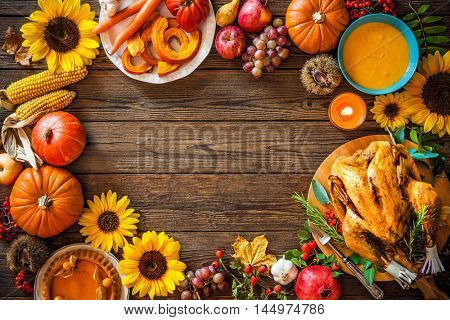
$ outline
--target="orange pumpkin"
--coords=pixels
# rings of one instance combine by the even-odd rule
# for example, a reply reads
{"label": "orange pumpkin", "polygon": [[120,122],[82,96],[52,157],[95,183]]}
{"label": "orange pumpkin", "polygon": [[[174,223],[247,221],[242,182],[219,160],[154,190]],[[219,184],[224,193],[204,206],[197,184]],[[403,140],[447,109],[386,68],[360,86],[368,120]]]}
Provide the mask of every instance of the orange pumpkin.
{"label": "orange pumpkin", "polygon": [[326,52],[330,51],[336,47],[341,34],[349,23],[349,15],[343,0],[293,0],[288,7],[286,15],[286,26],[289,31],[289,35],[298,48],[303,51],[310,54],[315,54],[319,52]]}
{"label": "orange pumpkin", "polygon": [[11,214],[15,222],[27,233],[44,238],[52,237],[60,233],[77,221],[82,211],[84,201],[81,186],[77,179],[70,173],[64,169],[48,165],[44,165],[39,169],[28,168],[23,171],[16,181],[14,185],[10,196]]}

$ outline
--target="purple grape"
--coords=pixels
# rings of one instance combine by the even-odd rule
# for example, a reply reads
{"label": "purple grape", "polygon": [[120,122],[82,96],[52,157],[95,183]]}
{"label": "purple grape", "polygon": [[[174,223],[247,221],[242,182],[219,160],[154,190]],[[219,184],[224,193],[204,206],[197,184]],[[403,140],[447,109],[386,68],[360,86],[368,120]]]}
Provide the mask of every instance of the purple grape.
{"label": "purple grape", "polygon": [[218,287],[219,291],[225,293],[223,292],[227,292],[229,290],[229,286],[228,282],[225,281],[220,283],[219,282]]}
{"label": "purple grape", "polygon": [[192,300],[192,293],[190,291],[186,290],[182,292],[181,295],[181,300]]}
{"label": "purple grape", "polygon": [[271,25],[267,25],[264,29],[264,33],[269,33],[272,29],[276,29]]}
{"label": "purple grape", "polygon": [[268,42],[269,38],[267,34],[265,33],[263,33],[259,35],[260,40],[261,40],[266,43]]}
{"label": "purple grape", "polygon": [[254,63],[250,61],[250,62],[245,63],[243,66],[243,70],[246,72],[251,72],[252,68],[253,70],[254,64]]}
{"label": "purple grape", "polygon": [[290,53],[289,49],[285,48],[282,48],[278,53],[279,56],[284,60],[285,60],[289,57]]}
{"label": "purple grape", "polygon": [[278,37],[276,41],[279,46],[283,46],[284,47],[288,41],[286,37],[285,36],[281,36],[279,37]]}
{"label": "purple grape", "polygon": [[217,272],[215,268],[211,265],[208,267],[211,275],[209,276],[211,277]]}
{"label": "purple grape", "polygon": [[218,290],[218,288],[217,284],[213,283],[211,285],[211,289],[213,292]]}
{"label": "purple grape", "polygon": [[276,56],[277,54],[275,50],[274,49],[270,49],[266,51],[266,53],[267,57],[272,58]]}
{"label": "purple grape", "polygon": [[278,31],[274,28],[272,29],[268,32],[268,35],[269,39],[274,40],[278,38],[279,36],[279,35]]}
{"label": "purple grape", "polygon": [[279,67],[281,65],[282,61],[282,59],[278,56],[274,56],[276,57],[271,58],[271,64],[275,67]]}
{"label": "purple grape", "polygon": [[213,282],[216,284],[222,283],[223,282],[225,278],[223,273],[216,273],[213,277]]}
{"label": "purple grape", "polygon": [[275,40],[269,40],[267,44],[267,48],[270,49],[275,49],[277,45]]}
{"label": "purple grape", "polygon": [[282,36],[286,36],[288,32],[288,30],[286,26],[281,26],[277,28],[278,33]]}
{"label": "purple grape", "polygon": [[248,47],[247,48],[247,54],[251,57],[253,57],[257,50],[255,46],[250,46]]}
{"label": "purple grape", "polygon": [[241,57],[241,58],[243,62],[247,62],[251,60],[251,58],[249,54],[245,53],[243,53]]}
{"label": "purple grape", "polygon": [[203,280],[207,280],[210,276],[211,275],[210,271],[208,267],[204,267],[200,269],[201,279]]}
{"label": "purple grape", "polygon": [[202,278],[201,274],[201,270],[199,269],[198,268],[195,272],[195,277],[202,279],[200,278]]}
{"label": "purple grape", "polygon": [[266,52],[263,50],[258,50],[255,54],[255,58],[259,60],[264,58],[266,56]]}
{"label": "purple grape", "polygon": [[201,288],[203,286],[203,282],[201,278],[197,277],[196,276],[193,280],[192,278],[192,285],[197,288]]}
{"label": "purple grape", "polygon": [[203,292],[202,296],[205,298],[208,298],[209,297],[211,293],[211,289],[209,287],[205,287],[203,288]]}

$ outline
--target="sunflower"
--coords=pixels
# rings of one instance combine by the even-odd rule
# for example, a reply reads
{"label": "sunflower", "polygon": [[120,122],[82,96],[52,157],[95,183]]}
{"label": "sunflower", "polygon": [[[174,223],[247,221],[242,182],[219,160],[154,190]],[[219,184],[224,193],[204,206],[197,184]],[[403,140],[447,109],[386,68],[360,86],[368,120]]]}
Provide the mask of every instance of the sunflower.
{"label": "sunflower", "polygon": [[117,202],[117,193],[108,190],[106,197],[103,192],[100,197],[94,195],[94,201],[88,200],[87,203],[90,208],[85,208],[80,218],[79,223],[83,227],[80,231],[83,236],[87,236],[85,242],[90,243],[94,247],[100,248],[106,252],[110,252],[112,247],[116,253],[119,247],[124,247],[127,243],[125,236],[133,236],[136,232],[137,227],[135,224],[139,222],[139,214],[134,213],[134,209],[128,207],[130,201],[126,195]]}
{"label": "sunflower", "polygon": [[411,80],[404,88],[405,95],[409,98],[408,103],[412,112],[411,121],[414,123],[424,127],[425,132],[437,133],[441,137],[446,133],[450,135],[450,110],[449,106],[450,96],[450,51],[447,51],[443,57],[438,51],[433,55],[430,54],[422,59],[419,64],[418,70],[414,75]]}
{"label": "sunflower", "polygon": [[49,69],[52,72],[58,71],[62,68],[66,72],[74,70],[75,66],[90,65],[98,53],[99,39],[97,35],[90,31],[96,26],[98,22],[93,21],[96,12],[91,12],[89,4],[80,5],[80,0],[38,0],[38,4],[42,11],[39,10],[32,13],[29,18],[32,22],[24,24],[21,29],[22,35],[25,40],[22,45],[25,47],[29,47],[29,51],[32,56],[32,61],[38,61],[45,58]]}
{"label": "sunflower", "polygon": [[394,94],[390,94],[378,96],[375,98],[374,107],[370,110],[374,115],[374,119],[384,128],[388,127],[389,129],[394,130],[405,125],[408,121],[408,117],[410,114],[408,107],[407,100],[403,93],[396,93]]}
{"label": "sunflower", "polygon": [[185,264],[179,260],[180,243],[172,238],[170,238],[163,232],[158,234],[154,231],[148,231],[143,234],[142,239],[133,236],[133,244],[125,244],[123,255],[124,260],[119,261],[119,270],[124,276],[122,283],[128,287],[133,287],[132,295],[139,293],[139,297],[144,297],[147,293],[152,300],[156,296],[166,296],[170,293],[174,292],[176,286],[185,278],[183,272],[186,268]]}

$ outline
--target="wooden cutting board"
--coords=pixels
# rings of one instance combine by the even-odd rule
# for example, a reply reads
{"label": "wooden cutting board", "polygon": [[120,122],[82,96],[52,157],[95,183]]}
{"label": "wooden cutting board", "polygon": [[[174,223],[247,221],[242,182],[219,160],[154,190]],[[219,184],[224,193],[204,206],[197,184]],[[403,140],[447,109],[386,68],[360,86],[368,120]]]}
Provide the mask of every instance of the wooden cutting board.
{"label": "wooden cutting board", "polygon": [[[339,156],[349,156],[361,149],[365,149],[372,141],[390,141],[389,135],[373,135],[359,138],[348,142],[338,148],[329,155],[320,165],[313,178],[318,181],[328,190],[328,178],[330,174],[332,165]],[[446,175],[442,172],[441,176],[436,178],[435,183],[435,189],[441,199],[443,207],[450,206],[450,184]],[[437,245],[440,251],[445,244],[449,236],[450,225],[449,218],[449,214],[448,210],[444,209],[441,214],[437,239]],[[319,208],[323,213],[326,207],[318,202],[314,196],[311,186],[308,193],[308,201]],[[377,272],[375,278],[376,281],[391,281],[395,280],[389,274]],[[419,169],[426,180],[432,176],[431,171],[422,165],[419,165]],[[321,245],[316,239],[317,244],[322,251],[326,256],[333,254],[329,247]],[[337,246],[347,257],[353,253],[347,248],[337,245]],[[351,275],[351,273],[342,261],[339,261],[342,270]],[[410,149],[416,146],[410,141],[405,141],[405,146]]]}

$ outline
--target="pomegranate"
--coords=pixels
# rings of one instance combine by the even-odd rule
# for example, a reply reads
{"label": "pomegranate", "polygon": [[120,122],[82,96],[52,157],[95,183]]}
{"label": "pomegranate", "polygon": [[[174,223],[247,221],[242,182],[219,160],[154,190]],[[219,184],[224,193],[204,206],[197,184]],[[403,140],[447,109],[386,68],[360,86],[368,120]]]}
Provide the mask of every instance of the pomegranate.
{"label": "pomegranate", "polygon": [[317,265],[313,265],[304,269],[299,273],[295,287],[295,292],[298,298],[302,300],[336,300],[340,298],[342,293],[340,284],[338,280],[332,276],[332,271],[326,267]]}

